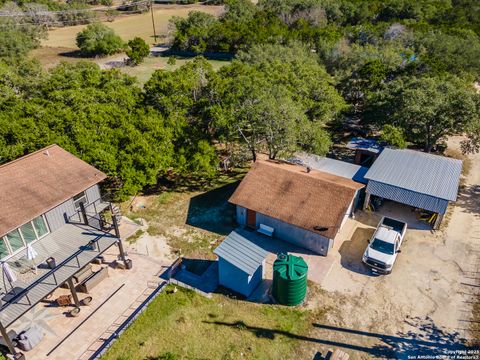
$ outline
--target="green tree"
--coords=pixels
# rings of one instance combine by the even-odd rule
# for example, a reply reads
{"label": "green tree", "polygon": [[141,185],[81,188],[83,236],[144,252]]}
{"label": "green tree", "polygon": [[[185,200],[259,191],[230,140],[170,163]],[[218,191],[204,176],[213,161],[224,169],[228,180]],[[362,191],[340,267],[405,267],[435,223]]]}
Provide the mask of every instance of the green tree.
{"label": "green tree", "polygon": [[121,198],[134,194],[148,184],[155,184],[159,176],[173,165],[173,130],[160,113],[152,109],[147,109],[142,106],[141,89],[136,86],[134,79],[122,74],[117,70],[103,71],[96,65],[90,62],[81,62],[77,64],[61,64],[53,69],[50,74],[38,82],[37,89],[28,96],[17,97],[16,101],[11,101],[0,113],[0,161],[4,162],[53,143],[57,143],[69,151],[102,170],[109,176],[108,181],[109,187]]}
{"label": "green tree", "polygon": [[479,116],[475,101],[476,95],[472,85],[458,78],[453,77],[447,78],[435,78],[428,77],[422,78],[399,79],[391,82],[371,96],[367,103],[366,118],[377,125],[390,124],[402,128],[405,133],[407,140],[422,146],[428,153],[440,141],[453,134],[462,132]]}
{"label": "green tree", "polygon": [[129,62],[133,65],[137,65],[143,62],[143,61],[150,53],[150,48],[146,42],[142,38],[136,37],[129,41],[128,40],[126,54],[129,58]]}
{"label": "green tree", "polygon": [[475,118],[470,122],[466,126],[465,132],[466,130],[467,139],[461,142],[461,146],[463,153],[476,153],[480,152],[480,94],[477,93],[474,99],[476,105],[476,109],[477,109]]}
{"label": "green tree", "polygon": [[83,30],[77,34],[76,39],[77,46],[79,47],[83,55],[90,56],[101,55],[99,56],[110,55],[122,51],[124,47],[124,44],[120,37],[110,28],[100,23],[94,23],[89,25]]}
{"label": "green tree", "polygon": [[210,178],[215,172],[218,161],[212,143],[214,130],[212,126],[212,119],[207,112],[212,100],[210,84],[217,76],[209,63],[203,57],[198,57],[173,71],[157,70],[144,87],[144,100],[146,105],[154,108],[161,112],[174,129],[175,169],[180,173],[192,172],[199,176]]}
{"label": "green tree", "polygon": [[385,142],[390,145],[401,149],[406,148],[406,142],[404,132],[401,128],[394,126],[390,124],[387,124],[383,126],[380,137],[381,141]]}
{"label": "green tree", "polygon": [[169,21],[176,29],[176,31],[173,42],[172,47],[176,49],[192,51],[199,54],[205,52],[207,49],[212,27],[217,21],[216,17],[210,14],[198,11],[191,11],[187,18],[178,17],[174,17]]}

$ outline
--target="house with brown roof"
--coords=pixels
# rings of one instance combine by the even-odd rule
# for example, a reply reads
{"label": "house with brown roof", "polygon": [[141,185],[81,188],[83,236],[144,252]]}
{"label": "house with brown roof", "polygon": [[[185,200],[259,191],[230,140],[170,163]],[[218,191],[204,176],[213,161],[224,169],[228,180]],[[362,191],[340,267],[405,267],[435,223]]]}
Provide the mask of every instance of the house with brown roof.
{"label": "house with brown roof", "polygon": [[[85,270],[90,263],[115,244],[119,250],[119,258],[127,265],[118,227],[119,215],[111,204],[101,196],[99,185],[106,177],[104,173],[71,154],[57,145],[52,145],[45,148],[0,166],[0,280],[0,294],[0,333],[10,352],[17,353],[6,331],[14,322],[62,284],[68,284],[75,305],[79,306],[75,283],[75,275]],[[76,285],[96,284],[98,279],[105,276],[106,269],[101,274],[93,273],[83,279],[84,283]]]}
{"label": "house with brown roof", "polygon": [[285,162],[270,161],[257,161],[245,177],[229,200],[232,204],[236,204],[236,215],[237,221],[240,225],[256,229],[267,227],[273,229],[273,236],[323,255],[327,255],[328,251],[333,245],[335,237],[357,205],[361,191],[365,185],[344,177]]}

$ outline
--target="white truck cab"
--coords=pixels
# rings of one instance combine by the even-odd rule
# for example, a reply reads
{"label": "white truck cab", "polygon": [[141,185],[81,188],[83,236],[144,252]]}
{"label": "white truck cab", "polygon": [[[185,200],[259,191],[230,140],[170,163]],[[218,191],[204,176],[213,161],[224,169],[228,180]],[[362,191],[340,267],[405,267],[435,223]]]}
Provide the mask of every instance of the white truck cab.
{"label": "white truck cab", "polygon": [[397,257],[406,232],[407,227],[406,223],[398,220],[386,217],[383,217],[371,239],[363,255],[362,260],[367,266],[371,267],[374,272],[385,274],[390,274]]}

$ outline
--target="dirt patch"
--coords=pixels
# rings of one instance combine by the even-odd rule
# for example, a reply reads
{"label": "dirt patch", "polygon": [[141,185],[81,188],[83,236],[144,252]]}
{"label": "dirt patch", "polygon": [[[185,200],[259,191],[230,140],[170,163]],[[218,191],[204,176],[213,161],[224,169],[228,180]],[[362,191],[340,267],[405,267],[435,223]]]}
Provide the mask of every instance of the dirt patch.
{"label": "dirt patch", "polygon": [[230,231],[236,227],[234,206],[228,203],[229,198],[237,186],[236,175],[231,178],[224,179],[226,183],[219,184],[206,191],[189,191],[185,188],[174,191],[165,191],[152,195],[138,195],[133,201],[122,203],[122,212],[132,219],[144,219],[148,225],[145,226],[145,230],[152,241],[163,241],[167,243],[173,255],[203,259],[211,259],[215,257],[212,251]]}
{"label": "dirt patch", "polygon": [[[472,289],[479,286],[470,276],[478,270],[478,263],[480,224],[480,196],[477,187],[480,182],[480,155],[469,156],[471,166],[456,204],[450,207],[450,221],[438,232],[420,229],[409,229],[392,274],[385,276],[374,276],[361,262],[361,256],[367,245],[368,240],[382,213],[359,212],[356,217],[357,227],[350,238],[329,255],[336,258],[328,275],[322,283],[322,290],[311,299],[310,307],[326,308],[325,321],[313,323],[310,338],[316,339],[305,347],[305,356],[313,357],[320,348],[323,352],[330,348],[340,348],[350,354],[352,359],[363,359],[375,357],[406,358],[410,355],[420,355],[445,354],[446,350],[465,349],[466,341],[478,338],[478,329],[474,329],[477,313],[472,313],[472,307],[479,296],[472,297]],[[455,138],[449,143],[452,149],[457,149],[461,138]]]}

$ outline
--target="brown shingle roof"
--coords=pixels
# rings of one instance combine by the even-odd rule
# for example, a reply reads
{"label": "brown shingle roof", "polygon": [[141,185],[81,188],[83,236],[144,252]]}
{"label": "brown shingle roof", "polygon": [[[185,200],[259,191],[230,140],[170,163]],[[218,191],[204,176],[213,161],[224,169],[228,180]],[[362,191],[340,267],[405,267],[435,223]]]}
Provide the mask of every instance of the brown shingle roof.
{"label": "brown shingle roof", "polygon": [[[365,186],[351,180],[331,174],[313,170],[309,174],[304,167],[283,162],[269,161],[257,161],[253,166],[229,200],[232,203],[299,227],[322,235],[328,238],[335,238],[344,216],[357,191]],[[324,231],[313,230],[316,226],[329,228]]]}
{"label": "brown shingle roof", "polygon": [[106,175],[100,171],[63,149],[57,145],[52,145],[45,148],[0,166],[0,236],[1,236],[60,204],[84,190],[105,179]]}

